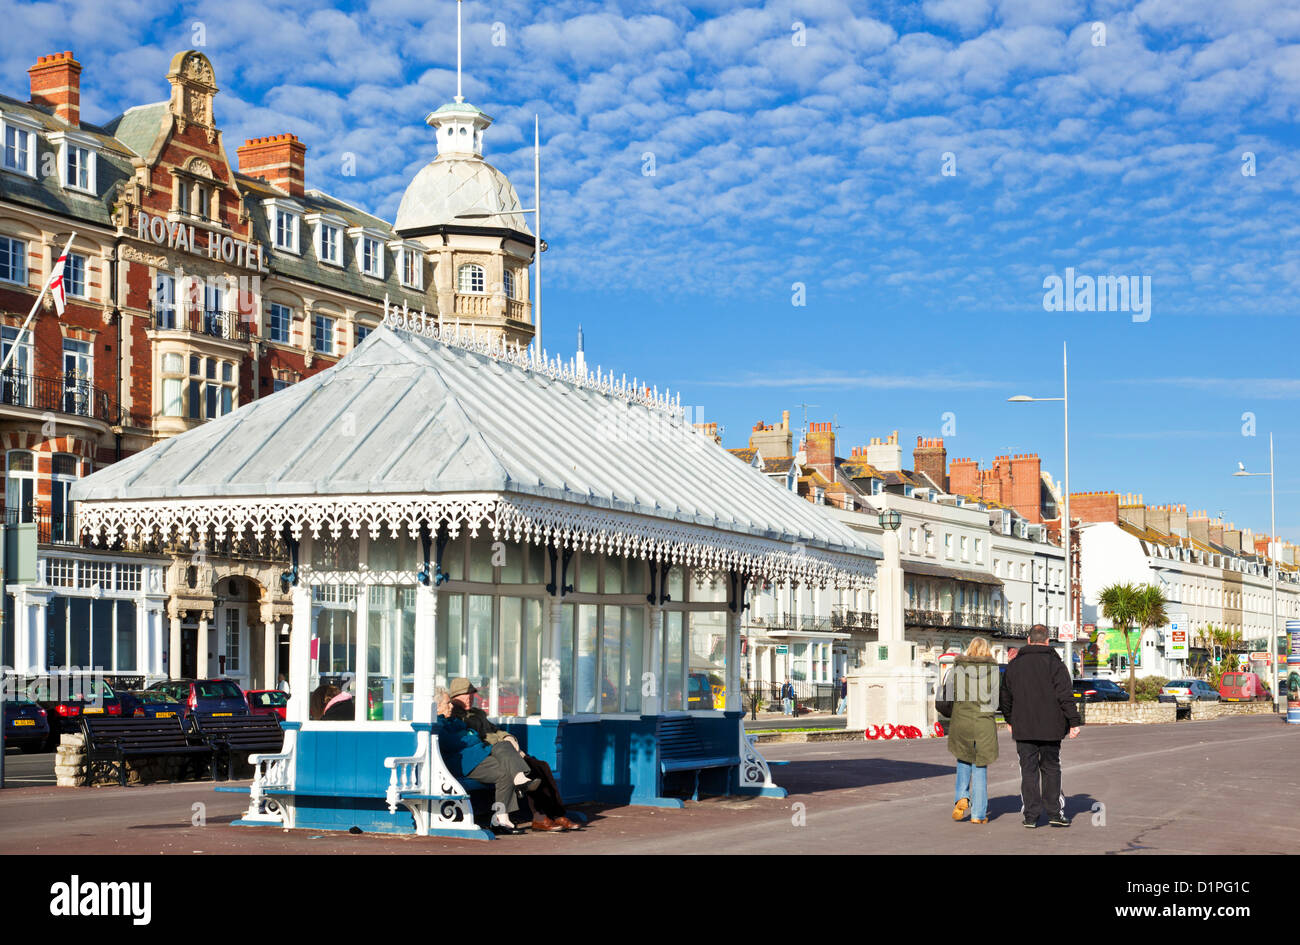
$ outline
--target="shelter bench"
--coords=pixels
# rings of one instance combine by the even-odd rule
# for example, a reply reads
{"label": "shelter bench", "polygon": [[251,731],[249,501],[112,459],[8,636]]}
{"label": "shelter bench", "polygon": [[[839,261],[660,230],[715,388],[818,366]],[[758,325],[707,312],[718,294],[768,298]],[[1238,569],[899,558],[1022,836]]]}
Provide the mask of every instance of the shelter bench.
{"label": "shelter bench", "polygon": [[[183,756],[191,761],[196,779],[201,776],[201,762],[214,759],[212,746],[190,744],[180,718],[143,718],[95,717],[83,715],[81,722],[86,741],[86,752],[89,780],[93,783],[96,770],[116,768],[120,786],[127,786],[126,763],[128,758]],[[212,764],[212,778],[216,778],[215,764]]]}
{"label": "shelter bench", "polygon": [[209,715],[193,714],[191,718],[194,736],[210,747],[214,754],[214,770],[218,758],[225,756],[228,780],[233,780],[234,752],[261,753],[278,753],[282,750],[284,734],[277,717],[265,715],[231,716],[226,717]]}
{"label": "shelter bench", "polygon": [[741,760],[738,753],[710,751],[702,743],[696,730],[694,720],[688,716],[659,719],[657,726],[660,771],[665,774],[689,771],[694,771],[694,789],[692,800],[699,801],[699,785],[701,772],[708,769],[727,768],[738,766]]}

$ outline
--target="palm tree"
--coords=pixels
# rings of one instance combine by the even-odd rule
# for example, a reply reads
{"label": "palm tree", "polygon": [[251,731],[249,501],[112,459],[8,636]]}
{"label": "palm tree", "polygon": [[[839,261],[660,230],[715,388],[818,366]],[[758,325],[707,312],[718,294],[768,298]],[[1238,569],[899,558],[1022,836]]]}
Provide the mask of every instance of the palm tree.
{"label": "palm tree", "polygon": [[[1102,589],[1098,598],[1103,616],[1110,620],[1113,627],[1122,633],[1127,650],[1130,679],[1130,699],[1134,699],[1135,689],[1135,676],[1133,664],[1134,642],[1131,638],[1130,632],[1134,624],[1138,622],[1143,591],[1136,585],[1129,583],[1116,583]],[[1139,640],[1142,633],[1139,629]]]}
{"label": "palm tree", "polygon": [[[1138,628],[1138,644],[1146,630],[1164,626],[1169,622],[1166,612],[1166,600],[1158,586],[1151,584],[1147,584],[1139,588],[1135,618]],[[1130,699],[1134,699],[1135,677],[1131,653],[1130,656]]]}

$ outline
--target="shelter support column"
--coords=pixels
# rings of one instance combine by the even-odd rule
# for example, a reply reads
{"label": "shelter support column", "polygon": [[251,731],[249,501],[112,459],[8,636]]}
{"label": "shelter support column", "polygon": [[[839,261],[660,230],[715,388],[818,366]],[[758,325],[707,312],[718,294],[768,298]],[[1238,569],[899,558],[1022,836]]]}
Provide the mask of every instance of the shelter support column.
{"label": "shelter support column", "polygon": [[558,719],[562,714],[561,691],[560,656],[564,607],[563,598],[557,594],[546,599],[546,610],[543,627],[545,638],[541,671],[541,716],[545,718]]}
{"label": "shelter support column", "polygon": [[649,610],[648,633],[648,650],[647,663],[654,685],[643,697],[642,715],[656,715],[660,713],[663,702],[663,688],[665,681],[662,677],[663,651],[664,611],[658,606],[651,606]]}
{"label": "shelter support column", "polygon": [[[212,665],[215,661],[216,648],[209,636],[209,629],[210,619],[207,612],[203,612],[198,622],[197,639],[197,669],[203,676],[210,677],[217,675]],[[215,618],[215,611],[211,614]]]}
{"label": "shelter support column", "polygon": [[415,668],[413,722],[432,723],[434,709],[433,700],[435,684],[436,656],[437,591],[430,585],[420,584],[416,590],[415,633],[415,649],[414,654]]}
{"label": "shelter support column", "polygon": [[727,610],[725,685],[726,689],[725,700],[725,710],[730,711],[743,711],[740,689],[740,663],[741,610],[738,606],[734,611]]}
{"label": "shelter support column", "polygon": [[169,608],[169,641],[166,670],[168,678],[175,679],[179,678],[181,674],[180,663],[180,657],[182,645],[181,638],[181,618],[179,612]]}
{"label": "shelter support column", "polygon": [[309,702],[311,693],[310,676],[311,651],[310,646],[313,629],[311,589],[302,583],[293,587],[291,595],[293,606],[293,620],[290,639],[290,662],[289,677],[291,693],[286,712],[286,720],[301,723],[309,719]]}

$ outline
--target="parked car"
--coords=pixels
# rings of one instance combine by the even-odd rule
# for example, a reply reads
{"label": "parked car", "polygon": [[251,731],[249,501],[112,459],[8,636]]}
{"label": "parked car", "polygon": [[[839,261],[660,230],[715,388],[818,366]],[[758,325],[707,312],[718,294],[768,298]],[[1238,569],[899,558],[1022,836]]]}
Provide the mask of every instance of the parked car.
{"label": "parked car", "polygon": [[1228,702],[1261,701],[1271,700],[1271,693],[1266,683],[1254,672],[1231,672],[1224,674],[1220,683],[1219,694],[1221,701]]}
{"label": "parked car", "polygon": [[1173,680],[1163,687],[1157,697],[1159,702],[1164,703],[1173,702],[1182,706],[1194,701],[1219,701],[1220,697],[1219,692],[1207,682],[1197,679]]}
{"label": "parked car", "polygon": [[155,691],[163,693],[173,701],[182,704],[185,718],[195,714],[221,716],[250,715],[249,704],[238,684],[228,679],[218,679],[188,680],[182,679],[162,681],[149,686],[146,691]]}
{"label": "parked car", "polygon": [[285,722],[288,694],[278,690],[251,690],[246,692],[247,699],[251,715],[271,715]]}
{"label": "parked car", "polygon": [[714,694],[707,674],[701,673],[688,673],[687,710],[712,710],[714,706]]}
{"label": "parked car", "polygon": [[1099,678],[1079,678],[1073,680],[1074,695],[1076,702],[1083,701],[1090,703],[1109,702],[1129,702],[1129,695],[1127,691],[1118,685],[1112,680]]}
{"label": "parked car", "polygon": [[41,677],[28,685],[26,696],[46,711],[50,729],[47,741],[51,746],[58,743],[60,736],[65,733],[76,733],[80,731],[80,720],[83,715],[101,715],[118,716],[122,714],[121,698],[100,675],[92,673],[56,674]]}
{"label": "parked car", "polygon": [[165,693],[154,690],[137,690],[118,693],[123,703],[122,716],[141,718],[172,718],[185,717],[184,706]]}
{"label": "parked car", "polygon": [[29,699],[20,697],[4,702],[4,747],[16,747],[25,752],[31,752],[40,749],[49,738],[50,730],[47,711]]}

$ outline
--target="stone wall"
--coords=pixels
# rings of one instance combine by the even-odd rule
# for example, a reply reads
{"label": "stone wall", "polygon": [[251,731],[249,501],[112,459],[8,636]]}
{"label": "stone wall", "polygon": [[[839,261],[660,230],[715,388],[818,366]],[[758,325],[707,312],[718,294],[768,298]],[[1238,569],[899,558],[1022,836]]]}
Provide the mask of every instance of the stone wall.
{"label": "stone wall", "polygon": [[1177,708],[1174,703],[1144,702],[1134,702],[1122,703],[1089,703],[1083,709],[1085,724],[1150,723],[1175,722]]}
{"label": "stone wall", "polygon": [[1264,715],[1273,714],[1273,706],[1271,702],[1226,703],[1222,702],[1198,702],[1191,703],[1191,711],[1190,716],[1192,720],[1200,720],[1247,715]]}

